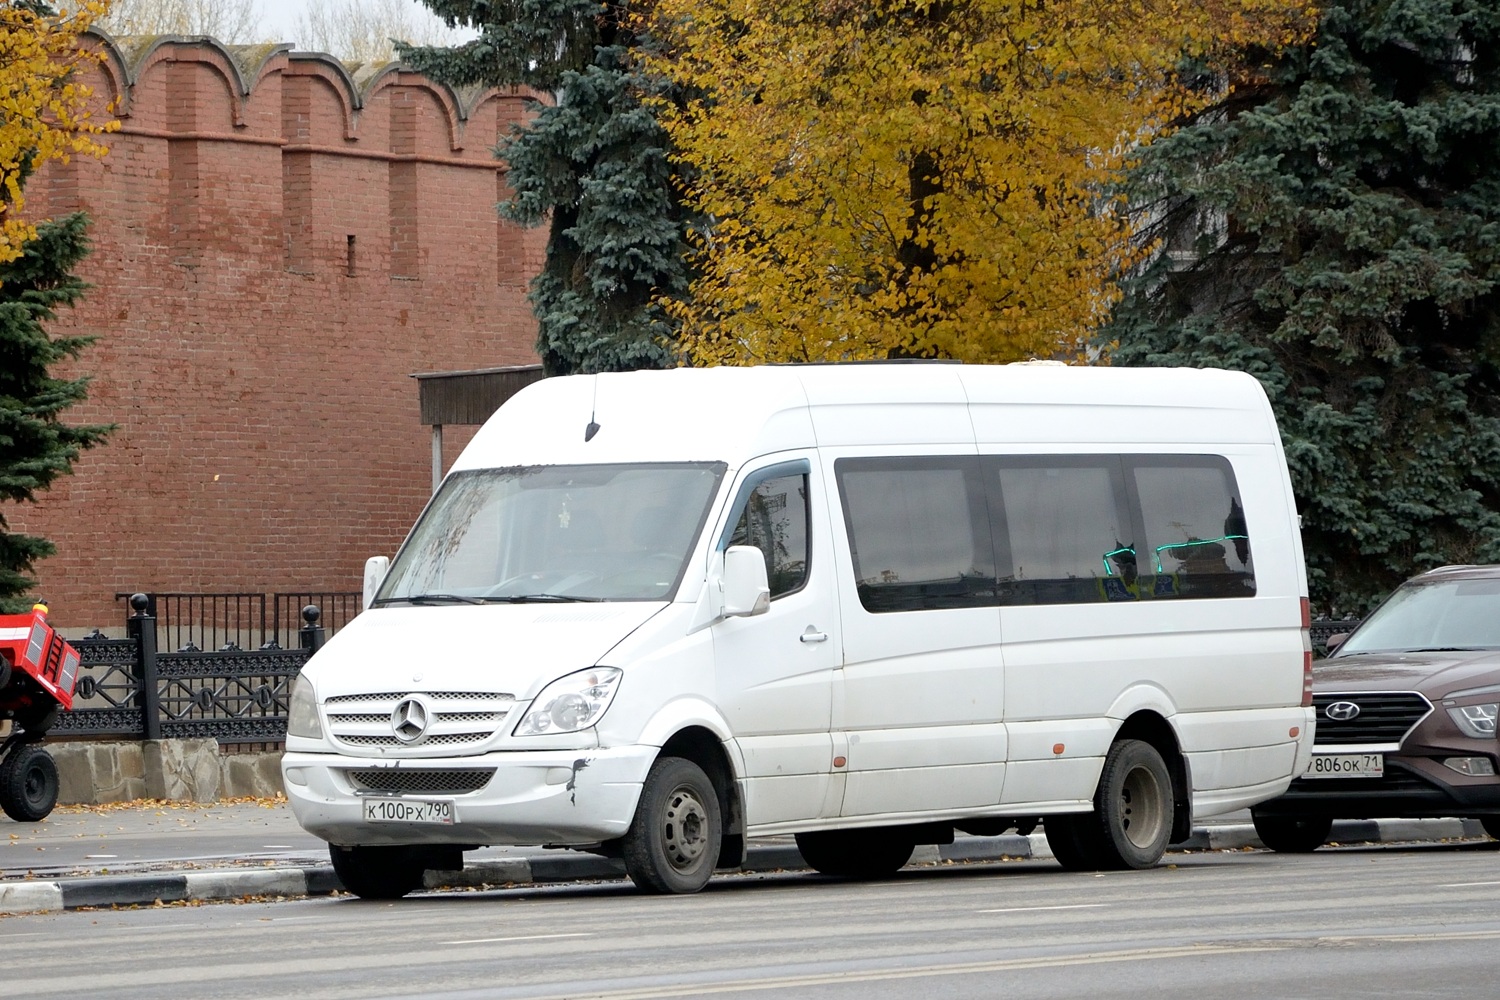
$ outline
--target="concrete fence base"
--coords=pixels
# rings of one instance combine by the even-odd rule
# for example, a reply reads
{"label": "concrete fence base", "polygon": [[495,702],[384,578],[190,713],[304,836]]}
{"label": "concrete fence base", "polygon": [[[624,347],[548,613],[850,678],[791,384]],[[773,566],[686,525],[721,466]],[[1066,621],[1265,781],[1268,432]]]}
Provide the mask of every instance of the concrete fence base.
{"label": "concrete fence base", "polygon": [[148,798],[174,801],[213,802],[223,798],[268,797],[284,792],[279,767],[281,753],[222,754],[216,740],[169,739],[156,741],[51,743],[43,744],[59,766],[59,804],[100,804]]}

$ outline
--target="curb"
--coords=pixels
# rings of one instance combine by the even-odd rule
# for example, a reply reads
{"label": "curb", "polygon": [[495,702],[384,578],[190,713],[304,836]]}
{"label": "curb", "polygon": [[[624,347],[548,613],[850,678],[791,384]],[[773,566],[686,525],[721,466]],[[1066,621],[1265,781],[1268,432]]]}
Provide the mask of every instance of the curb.
{"label": "curb", "polygon": [[[246,871],[230,870],[90,876],[0,883],[0,915],[71,910],[88,907],[143,906],[186,901],[212,901],[264,896],[287,897],[327,896],[343,889],[330,864]],[[461,871],[427,873],[425,889],[479,888],[625,878],[622,861],[582,854],[472,861]],[[1412,842],[1488,838],[1476,820],[1441,820],[1358,820],[1334,822],[1329,840],[1331,844]],[[912,864],[1053,858],[1043,833],[962,838],[949,845],[917,847]],[[1173,851],[1263,849],[1251,824],[1196,828],[1189,840],[1171,846]],[[804,871],[807,865],[792,844],[751,845],[741,872]]]}

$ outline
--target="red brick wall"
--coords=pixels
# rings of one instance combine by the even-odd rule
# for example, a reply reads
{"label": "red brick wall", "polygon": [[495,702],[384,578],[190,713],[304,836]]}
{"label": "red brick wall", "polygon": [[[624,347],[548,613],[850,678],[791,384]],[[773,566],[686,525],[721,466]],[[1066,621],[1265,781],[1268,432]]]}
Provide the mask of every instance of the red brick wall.
{"label": "red brick wall", "polygon": [[[39,564],[39,589],[63,629],[118,625],[125,612],[116,592],[359,590],[364,558],[393,552],[431,490],[430,429],[419,423],[416,373],[534,363],[535,328],[524,293],[544,250],[545,234],[498,221],[494,206],[506,187],[492,149],[508,124],[527,113],[529,95],[510,91],[463,95],[396,68],[356,81],[336,62],[275,47],[226,48],[212,42],[161,42],[131,51],[123,41],[91,81],[102,100],[118,99],[122,130],[108,138],[109,156],[48,165],[28,186],[28,208],[38,218],[82,208],[92,216],[94,250],[79,270],[94,286],[81,306],[60,319],[53,332],[87,332],[100,339],[69,372],[93,374],[90,399],[65,415],[68,422],[115,422],[119,429],[34,504],[5,509],[12,529],[51,538],[59,553]],[[445,460],[451,462],[473,429],[445,428]]]}

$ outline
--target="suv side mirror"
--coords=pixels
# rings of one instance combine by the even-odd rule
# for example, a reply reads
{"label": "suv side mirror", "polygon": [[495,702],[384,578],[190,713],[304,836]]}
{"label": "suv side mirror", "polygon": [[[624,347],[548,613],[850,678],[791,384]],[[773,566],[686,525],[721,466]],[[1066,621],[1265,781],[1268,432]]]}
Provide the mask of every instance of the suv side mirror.
{"label": "suv side mirror", "polygon": [[724,570],[722,580],[724,617],[754,616],[768,612],[770,600],[768,579],[764,556],[758,547],[737,545],[728,548],[724,556]]}
{"label": "suv side mirror", "polygon": [[362,601],[361,610],[369,608],[385,578],[389,568],[390,560],[385,556],[376,556],[367,559],[364,569]]}
{"label": "suv side mirror", "polygon": [[1349,638],[1350,633],[1340,633],[1331,636],[1326,639],[1324,645],[1328,653],[1331,654]]}

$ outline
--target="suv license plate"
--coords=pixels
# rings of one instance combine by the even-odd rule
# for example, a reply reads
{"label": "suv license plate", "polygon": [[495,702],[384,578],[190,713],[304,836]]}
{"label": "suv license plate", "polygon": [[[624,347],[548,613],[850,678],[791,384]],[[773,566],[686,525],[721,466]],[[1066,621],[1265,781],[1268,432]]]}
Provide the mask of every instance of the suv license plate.
{"label": "suv license plate", "polygon": [[422,824],[435,824],[450,825],[455,822],[454,802],[450,799],[421,799],[403,797],[399,798],[366,798],[362,800],[363,821],[374,823]]}
{"label": "suv license plate", "polygon": [[1316,754],[1312,756],[1303,777],[1308,778],[1378,778],[1384,775],[1384,754],[1374,753],[1362,754]]}

